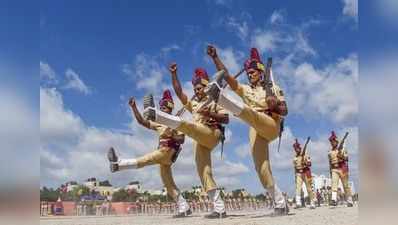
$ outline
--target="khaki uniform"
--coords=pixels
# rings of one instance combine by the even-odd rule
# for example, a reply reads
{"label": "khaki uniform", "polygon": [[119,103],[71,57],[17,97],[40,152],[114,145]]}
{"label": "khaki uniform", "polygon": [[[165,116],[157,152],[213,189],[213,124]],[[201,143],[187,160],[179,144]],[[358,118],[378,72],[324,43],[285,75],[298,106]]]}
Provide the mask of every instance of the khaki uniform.
{"label": "khaki uniform", "polygon": [[[271,188],[274,186],[274,182],[269,161],[269,152],[268,143],[277,138],[279,133],[281,117],[277,114],[273,113],[270,115],[265,113],[268,108],[266,101],[266,95],[265,91],[261,85],[254,86],[243,84],[239,84],[235,92],[242,98],[245,105],[242,112],[237,116],[250,125],[249,137],[252,155],[258,175],[264,188]],[[279,100],[284,101],[284,97],[280,88],[275,85],[275,92]]]}
{"label": "khaki uniform", "polygon": [[[200,107],[207,101],[207,97],[205,97],[200,100],[196,98],[190,101],[184,106],[188,111],[192,113],[194,122],[181,121],[181,123],[176,129],[190,137],[194,140],[195,158],[198,173],[203,187],[205,192],[218,188],[214,180],[212,172],[211,151],[216,147],[220,140],[221,132],[219,128],[219,124],[213,119],[202,115],[197,113]],[[224,114],[228,113],[221,107],[213,102],[208,105],[213,113],[215,110],[217,113]]]}
{"label": "khaki uniform", "polygon": [[293,158],[293,162],[295,170],[296,192],[296,196],[301,196],[302,186],[303,182],[305,183],[310,201],[311,202],[315,201],[314,200],[314,191],[312,187],[312,176],[310,167],[311,161],[310,157],[307,155],[302,156],[302,155],[297,156],[297,155]]}
{"label": "khaki uniform", "polygon": [[156,131],[159,135],[159,144],[158,149],[141,157],[137,158],[137,168],[141,168],[150,165],[159,164],[160,168],[161,179],[167,190],[167,192],[171,197],[176,198],[178,194],[178,189],[174,181],[171,168],[172,163],[172,158],[175,151],[170,145],[179,135],[183,135],[182,133],[155,122],[149,121],[151,129]]}
{"label": "khaki uniform", "polygon": [[339,179],[342,179],[341,180],[344,190],[346,197],[351,197],[352,193],[351,194],[351,189],[349,185],[348,178],[349,180],[348,171],[348,155],[347,150],[343,149],[340,154],[337,149],[331,149],[328,154],[329,159],[330,167],[332,182],[332,192],[337,192],[338,190]]}

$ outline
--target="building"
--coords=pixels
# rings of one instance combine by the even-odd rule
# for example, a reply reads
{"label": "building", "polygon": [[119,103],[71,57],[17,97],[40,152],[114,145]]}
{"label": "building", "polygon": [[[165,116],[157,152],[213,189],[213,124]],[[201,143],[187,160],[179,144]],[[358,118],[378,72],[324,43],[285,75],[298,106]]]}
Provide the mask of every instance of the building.
{"label": "building", "polygon": [[75,181],[69,181],[71,182],[67,182],[66,185],[66,191],[69,192],[73,190],[74,188],[78,187],[78,183]]}
{"label": "building", "polygon": [[133,181],[129,183],[128,182],[128,186],[127,184],[125,188],[127,190],[133,190],[137,192],[138,193],[142,193],[142,188],[139,181]]}
{"label": "building", "polygon": [[105,196],[112,196],[115,190],[109,182],[110,181],[99,181],[95,178],[89,178],[82,184],[87,187],[92,191],[98,192],[100,195]]}

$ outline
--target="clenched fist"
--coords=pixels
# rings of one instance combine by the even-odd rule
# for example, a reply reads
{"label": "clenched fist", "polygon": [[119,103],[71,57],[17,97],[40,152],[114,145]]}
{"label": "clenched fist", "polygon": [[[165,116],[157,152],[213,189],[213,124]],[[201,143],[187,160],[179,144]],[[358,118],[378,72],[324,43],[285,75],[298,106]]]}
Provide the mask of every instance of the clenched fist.
{"label": "clenched fist", "polygon": [[177,71],[177,64],[175,63],[171,63],[169,67],[169,71],[173,74],[175,74]]}
{"label": "clenched fist", "polygon": [[203,107],[196,112],[200,114],[203,116],[204,116],[208,117],[210,114],[210,108],[208,107]]}
{"label": "clenched fist", "polygon": [[215,58],[213,57],[217,57],[217,52],[215,47],[211,45],[208,45],[207,49],[207,53],[210,57]]}
{"label": "clenched fist", "polygon": [[276,110],[278,101],[276,97],[274,96],[267,96],[266,99],[266,101],[268,108],[271,112],[275,112]]}
{"label": "clenched fist", "polygon": [[129,103],[130,107],[133,107],[131,108],[136,107],[136,102],[134,97],[131,97],[129,100],[128,105]]}

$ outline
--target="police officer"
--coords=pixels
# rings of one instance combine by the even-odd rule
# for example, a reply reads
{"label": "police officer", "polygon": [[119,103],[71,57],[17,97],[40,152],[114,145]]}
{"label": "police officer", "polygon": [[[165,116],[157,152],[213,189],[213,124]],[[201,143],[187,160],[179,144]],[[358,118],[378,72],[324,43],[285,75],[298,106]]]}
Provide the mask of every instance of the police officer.
{"label": "police officer", "polygon": [[242,120],[250,126],[249,137],[252,156],[258,176],[263,186],[270,194],[274,204],[274,215],[284,215],[288,214],[288,207],[281,191],[276,184],[272,175],[269,157],[269,143],[277,138],[280,130],[280,124],[284,116],[287,116],[287,107],[282,90],[275,84],[273,88],[275,96],[267,96],[262,84],[263,77],[266,69],[259,56],[257,49],[252,48],[250,57],[244,64],[244,68],[247,74],[249,84],[240,84],[237,79],[229,75],[228,71],[217,54],[215,47],[209,45],[207,50],[208,54],[213,60],[218,70],[226,70],[225,77],[229,87],[241,98],[237,99],[223,90],[219,92],[218,103],[227,110]]}
{"label": "police officer", "polygon": [[296,207],[298,208],[302,207],[301,200],[301,195],[303,182],[306,186],[306,190],[307,190],[310,201],[310,207],[311,209],[315,209],[315,201],[314,194],[312,186],[312,182],[311,165],[311,160],[307,152],[309,151],[307,151],[303,152],[303,151],[300,144],[296,138],[294,145],[293,143],[293,147],[296,154],[293,160],[293,163],[295,171],[296,193]]}
{"label": "police officer", "polygon": [[[108,152],[108,158],[110,165],[111,172],[115,172],[128,169],[138,169],[146,166],[158,164],[160,168],[160,172],[163,183],[167,190],[167,193],[177,202],[178,210],[178,214],[174,217],[182,217],[192,214],[191,210],[188,204],[177,187],[173,179],[171,167],[185,139],[184,134],[161,124],[144,119],[141,115],[137,108],[135,99],[133,97],[129,99],[129,104],[138,123],[147,128],[156,131],[159,135],[159,143],[158,148],[154,151],[138,158],[126,159],[119,159],[116,154],[115,150],[112,146]],[[165,114],[171,114],[174,107],[173,99],[169,90],[164,90],[162,98],[159,103],[160,109]]]}
{"label": "police officer", "polygon": [[223,124],[227,124],[229,121],[228,113],[221,107],[213,101],[207,104],[209,96],[206,95],[205,89],[209,83],[209,78],[205,69],[201,68],[196,68],[192,79],[192,83],[194,91],[194,97],[190,100],[183,91],[180,82],[177,76],[177,64],[173,63],[168,67],[171,74],[173,87],[178,97],[184,106],[186,110],[192,113],[193,121],[187,121],[180,118],[149,107],[146,110],[150,119],[179,131],[190,137],[194,140],[195,156],[195,160],[198,174],[205,192],[207,192],[210,200],[214,206],[214,210],[209,214],[204,217],[209,218],[222,218],[226,217],[225,205],[213,176],[212,170],[211,153],[222,139],[224,129]]}
{"label": "police officer", "polygon": [[332,181],[332,185],[331,190],[332,188],[331,205],[333,206],[337,206],[337,196],[339,180],[341,180],[343,187],[345,196],[347,200],[347,206],[352,207],[353,205],[351,189],[349,185],[348,162],[348,154],[345,148],[339,150],[339,142],[337,136],[333,130],[329,139],[331,146],[331,148],[328,154],[330,167],[331,177]]}

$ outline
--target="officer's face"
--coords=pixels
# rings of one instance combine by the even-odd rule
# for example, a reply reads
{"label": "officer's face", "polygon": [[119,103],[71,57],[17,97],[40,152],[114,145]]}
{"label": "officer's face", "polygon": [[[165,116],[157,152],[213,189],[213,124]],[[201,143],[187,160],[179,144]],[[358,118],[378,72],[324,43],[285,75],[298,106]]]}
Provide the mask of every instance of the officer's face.
{"label": "officer's face", "polygon": [[299,154],[301,150],[301,149],[296,147],[295,149],[294,147],[294,149],[297,155],[298,154]]}
{"label": "officer's face", "polygon": [[330,142],[332,143],[331,144],[333,148],[336,148],[338,144],[338,141],[334,140]]}
{"label": "officer's face", "polygon": [[166,113],[171,114],[172,110],[171,108],[165,106],[161,106],[160,109],[161,111]]}
{"label": "officer's face", "polygon": [[260,79],[261,75],[259,71],[255,69],[252,69],[252,68],[248,70],[247,73],[249,81],[252,84],[256,84]]}
{"label": "officer's face", "polygon": [[199,98],[202,98],[205,94],[204,90],[205,86],[201,84],[198,84],[194,86],[194,91],[195,95]]}

